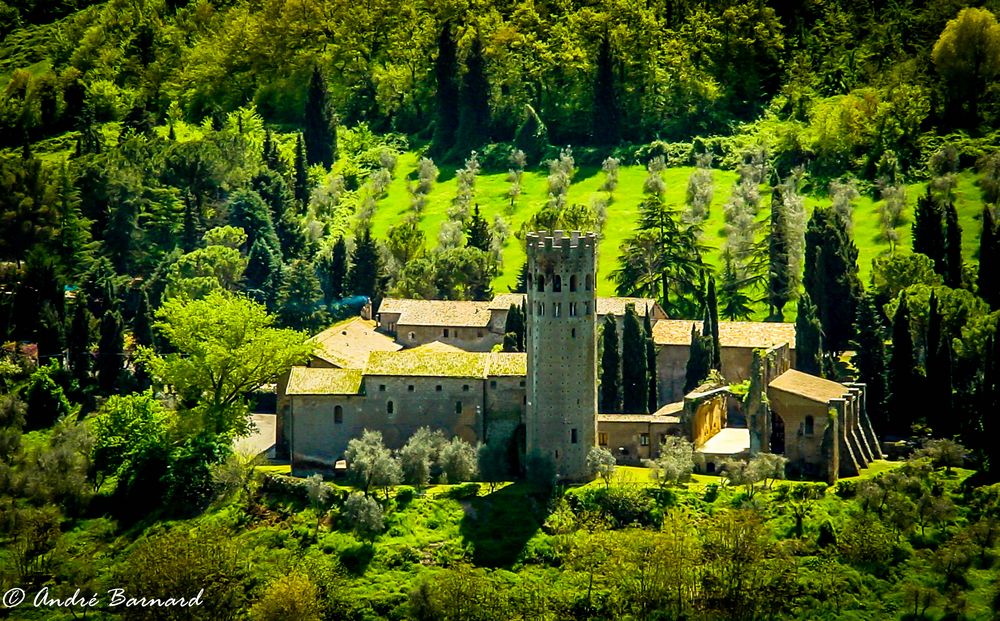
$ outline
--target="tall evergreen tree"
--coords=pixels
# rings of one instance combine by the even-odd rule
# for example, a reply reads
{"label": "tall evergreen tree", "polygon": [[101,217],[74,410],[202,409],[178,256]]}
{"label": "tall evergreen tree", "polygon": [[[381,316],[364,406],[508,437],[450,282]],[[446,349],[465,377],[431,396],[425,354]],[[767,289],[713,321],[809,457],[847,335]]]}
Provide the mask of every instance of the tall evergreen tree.
{"label": "tall evergreen tree", "polygon": [[307,160],[310,165],[321,164],[326,170],[331,167],[336,156],[337,146],[336,128],[331,109],[326,82],[318,66],[314,66],[307,93],[305,108],[304,138]]}
{"label": "tall evergreen tree", "polygon": [[489,86],[480,37],[474,36],[465,61],[466,69],[462,77],[459,103],[459,120],[456,136],[455,153],[456,157],[464,157],[470,151],[478,148],[488,143],[490,139],[491,121],[489,102]]}
{"label": "tall evergreen tree", "polygon": [[620,137],[618,104],[616,96],[612,54],[609,36],[605,31],[599,44],[594,85],[591,134],[594,144],[603,145],[613,145],[619,142]]}
{"label": "tall evergreen tree", "polygon": [[793,280],[791,272],[789,231],[781,187],[775,186],[772,191],[770,222],[770,231],[768,239],[769,276],[768,285],[768,300],[770,308],[769,320],[783,321],[783,308],[792,296],[791,284]]}
{"label": "tall evergreen tree", "polygon": [[525,319],[521,312],[520,306],[516,304],[511,304],[509,308],[504,327],[504,334],[514,334],[513,351],[521,352],[525,351],[524,345],[525,333]]}
{"label": "tall evergreen tree", "polygon": [[983,207],[982,222],[982,227],[979,249],[979,265],[977,281],[979,295],[989,304],[992,310],[1000,310],[1000,270],[994,267],[1000,265],[1000,237],[998,233],[993,210],[988,204]]}
{"label": "tall evergreen tree", "polygon": [[284,273],[277,303],[278,316],[284,326],[312,333],[318,332],[328,319],[323,303],[323,293],[314,267],[311,262],[299,259],[292,262]]}
{"label": "tall evergreen tree", "polygon": [[435,154],[447,154],[454,144],[459,112],[459,93],[456,80],[458,72],[457,51],[452,32],[452,23],[446,20],[442,25],[438,40],[437,53],[434,70],[436,81],[436,118],[432,143]]}
{"label": "tall evergreen tree", "polygon": [[798,302],[796,325],[796,368],[800,371],[818,376],[822,374],[823,334],[816,307],[813,303],[808,292],[804,292]]}
{"label": "tall evergreen tree", "polygon": [[710,368],[720,371],[722,371],[721,355],[721,346],[719,332],[719,309],[714,276],[710,276],[708,282],[706,298],[706,315],[703,327],[703,335],[711,337],[711,342],[712,348],[710,360]]}
{"label": "tall evergreen tree", "polygon": [[309,204],[310,197],[310,192],[308,174],[308,166],[305,145],[302,134],[298,133],[296,138],[296,142],[294,162],[294,197],[303,207]]}
{"label": "tall evergreen tree", "polygon": [[963,284],[962,234],[955,205],[952,201],[945,208],[945,246],[946,272],[944,276],[946,285],[954,289],[961,288]]}
{"label": "tall evergreen tree", "polygon": [[824,350],[829,353],[846,351],[853,336],[853,329],[857,306],[863,291],[858,275],[857,259],[858,249],[847,233],[845,221],[830,208],[817,208],[809,221],[805,237],[805,289],[816,308],[822,329]]}
{"label": "tall evergreen tree", "polygon": [[184,207],[183,216],[183,221],[181,237],[181,247],[185,253],[190,252],[197,248],[204,232],[200,209],[197,203],[190,193],[186,193],[183,202]]}
{"label": "tall evergreen tree", "polygon": [[279,174],[284,174],[285,170],[285,164],[281,157],[278,146],[273,137],[272,131],[268,128],[265,133],[265,136],[262,148],[262,160],[265,166],[272,171]]}
{"label": "tall evergreen tree", "polygon": [[998,319],[995,333],[987,339],[984,358],[982,378],[977,391],[977,408],[981,415],[983,435],[986,440],[983,444],[987,458],[987,470],[995,480],[1000,474],[1000,443],[994,441],[1000,433],[1000,418],[996,414],[1000,409],[1000,319]]}
{"label": "tall evergreen tree", "polygon": [[645,335],[633,304],[628,304],[623,321],[622,352],[622,387],[623,411],[630,413],[646,413],[648,406],[648,386],[645,344]]}
{"label": "tall evergreen tree", "polygon": [[104,314],[101,319],[100,326],[100,336],[96,369],[99,388],[102,394],[110,394],[117,384],[124,365],[124,345],[121,316],[116,310]]}
{"label": "tall evergreen tree", "polygon": [[485,218],[481,216],[478,202],[474,208],[473,214],[469,220],[466,230],[466,245],[486,252],[490,251],[492,239],[488,224]]}
{"label": "tall evergreen tree", "polygon": [[601,380],[600,411],[604,413],[613,413],[621,411],[621,398],[622,370],[617,325],[613,314],[609,313],[604,318],[602,340],[603,348],[601,364]]}
{"label": "tall evergreen tree", "polygon": [[657,363],[655,343],[653,336],[653,331],[650,316],[652,311],[647,307],[643,325],[645,336],[645,350],[647,381],[647,398],[648,402],[647,409],[648,413],[653,413],[657,411],[659,405],[658,388]]}
{"label": "tall evergreen tree", "polygon": [[376,241],[372,238],[370,228],[366,228],[357,239],[354,251],[351,258],[351,266],[348,276],[348,288],[351,294],[369,297],[374,301],[379,301],[381,297],[380,285],[382,268]]}
{"label": "tall evergreen tree", "polygon": [[138,294],[139,299],[135,314],[132,321],[132,330],[134,339],[136,344],[148,347],[153,347],[155,343],[154,335],[152,326],[153,322],[152,310],[150,304],[148,294],[143,287]]}
{"label": "tall evergreen tree", "polygon": [[916,205],[912,229],[913,239],[912,243],[913,251],[928,256],[934,261],[935,271],[945,277],[947,270],[947,264],[941,207],[938,201],[931,193],[930,184],[924,196],[919,198]]}
{"label": "tall evergreen tree", "polygon": [[317,268],[324,293],[324,300],[327,305],[345,296],[345,285],[348,272],[346,242],[342,235],[335,243],[330,253],[322,255],[319,259]]}
{"label": "tall evergreen tree", "polygon": [[229,203],[229,223],[233,226],[242,228],[247,236],[246,249],[251,249],[258,238],[264,243],[280,258],[281,254],[281,246],[272,219],[270,209],[258,193],[252,190],[239,190],[231,196]]}
{"label": "tall evergreen tree", "polygon": [[942,437],[950,437],[957,431],[951,406],[952,402],[951,355],[950,337],[946,334],[943,325],[943,319],[938,298],[932,290],[930,298],[928,325],[925,359],[926,377],[925,403],[928,414],[927,420],[935,434]]}
{"label": "tall evergreen tree", "polygon": [[858,308],[855,333],[856,333],[854,363],[858,369],[859,380],[866,385],[866,408],[874,427],[878,433],[885,433],[888,421],[885,416],[885,410],[888,391],[888,360],[886,348],[886,328],[871,296],[866,294]]}
{"label": "tall evergreen tree", "polygon": [[527,289],[528,264],[526,259],[520,268],[514,287],[508,287],[509,291],[513,293],[526,293]]}
{"label": "tall evergreen tree", "polygon": [[86,295],[80,290],[74,300],[73,314],[67,338],[68,359],[73,376],[82,390],[89,381],[89,376],[92,365],[92,358],[90,350],[93,340],[92,327],[96,320],[88,309]]}
{"label": "tall evergreen tree", "polygon": [[892,348],[889,367],[889,406],[887,411],[890,431],[897,434],[908,434],[918,412],[923,412],[922,403],[923,387],[915,354],[910,325],[909,311],[905,292],[900,297],[898,306],[893,318],[892,333]]}
{"label": "tall evergreen tree", "polygon": [[93,105],[88,102],[84,105],[82,110],[79,114],[77,125],[79,133],[76,145],[75,155],[78,157],[90,154],[100,154],[103,149],[103,141],[100,133],[97,127]]}
{"label": "tall evergreen tree", "polygon": [[684,393],[692,391],[706,379],[712,367],[712,338],[698,332],[696,324],[692,323],[691,336],[691,341],[688,360],[686,366]]}
{"label": "tall evergreen tree", "polygon": [[281,261],[271,248],[261,239],[257,239],[251,247],[248,256],[247,268],[244,273],[244,284],[246,292],[254,300],[265,305],[269,312],[274,312],[279,291],[282,284],[282,270]]}

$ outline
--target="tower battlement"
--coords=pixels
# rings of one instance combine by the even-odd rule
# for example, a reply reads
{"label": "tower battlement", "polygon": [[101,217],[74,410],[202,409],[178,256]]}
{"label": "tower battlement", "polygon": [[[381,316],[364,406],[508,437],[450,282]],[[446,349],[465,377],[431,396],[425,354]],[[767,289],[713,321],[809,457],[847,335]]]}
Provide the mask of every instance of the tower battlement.
{"label": "tower battlement", "polygon": [[565,232],[561,230],[555,230],[551,236],[536,232],[527,233],[527,246],[528,252],[535,251],[552,251],[556,249],[567,250],[579,248],[586,252],[590,249],[597,248],[597,236],[594,232],[582,233],[578,231]]}

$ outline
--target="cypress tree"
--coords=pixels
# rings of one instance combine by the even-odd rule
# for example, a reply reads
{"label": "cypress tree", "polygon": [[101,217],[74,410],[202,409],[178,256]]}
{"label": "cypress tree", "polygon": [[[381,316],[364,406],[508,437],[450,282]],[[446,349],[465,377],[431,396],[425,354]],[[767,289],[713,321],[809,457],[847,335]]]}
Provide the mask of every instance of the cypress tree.
{"label": "cypress tree", "polygon": [[444,21],[438,39],[438,48],[434,71],[436,80],[436,107],[437,113],[432,141],[435,154],[446,154],[454,144],[459,114],[459,96],[456,80],[458,69],[456,45],[452,35],[450,21]]}
{"label": "cypress tree", "polygon": [[346,242],[341,236],[335,243],[331,252],[320,256],[318,260],[317,269],[324,294],[324,300],[327,305],[344,297],[345,293],[344,289],[348,270]]}
{"label": "cypress tree", "polygon": [[719,332],[719,312],[715,281],[714,276],[709,276],[708,287],[706,298],[706,316],[703,328],[703,334],[711,337],[712,348],[710,362],[710,368],[720,371],[722,371],[721,355],[721,348]]}
{"label": "cypress tree", "polygon": [[929,315],[925,358],[927,410],[930,414],[927,421],[937,436],[950,437],[956,431],[951,410],[952,395],[950,338],[943,330],[943,321],[938,298],[932,290],[929,305]]}
{"label": "cypress tree", "polygon": [[302,134],[298,133],[296,140],[294,163],[294,197],[303,207],[309,203],[310,195],[307,160],[305,147]]}
{"label": "cypress tree", "polygon": [[788,229],[782,192],[780,187],[772,187],[771,213],[770,218],[770,231],[768,242],[769,276],[768,289],[768,299],[770,307],[770,313],[769,320],[778,321],[783,321],[783,309],[791,297],[791,292],[790,288],[792,280]]}
{"label": "cypress tree", "polygon": [[858,308],[856,324],[856,334],[854,362],[858,369],[859,380],[866,384],[866,409],[877,432],[882,433],[886,431],[887,420],[885,416],[886,401],[888,390],[887,378],[888,362],[886,347],[886,328],[871,296],[866,294]]}
{"label": "cypress tree", "polygon": [[945,210],[945,251],[946,267],[945,282],[948,287],[955,289],[962,287],[963,266],[962,253],[962,233],[954,203],[949,203]]}
{"label": "cypress tree", "polygon": [[603,327],[603,334],[602,338],[603,350],[601,364],[601,380],[600,411],[604,413],[613,413],[621,411],[621,400],[620,396],[622,380],[622,373],[621,360],[619,351],[617,326],[613,315],[609,313],[605,317]]}
{"label": "cypress tree", "polygon": [[489,142],[490,132],[489,84],[487,78],[480,37],[476,36],[472,41],[466,60],[466,70],[463,74],[459,102],[459,119],[455,146],[456,156],[461,157]]}
{"label": "cypress tree", "polygon": [[650,309],[647,307],[643,325],[645,334],[645,350],[647,381],[648,385],[647,390],[647,397],[648,403],[647,410],[650,414],[656,412],[658,408],[658,384],[656,352],[652,326],[650,316]]}
{"label": "cypress tree", "polygon": [[613,62],[609,37],[606,31],[601,40],[598,50],[593,96],[592,121],[592,129],[591,133],[594,144],[601,145],[610,145],[617,144],[619,140],[619,117],[617,100],[615,92]]}
{"label": "cypress tree", "polygon": [[686,368],[684,391],[685,395],[698,386],[707,378],[712,365],[712,344],[711,337],[699,333],[696,325],[692,322],[690,350]]}
{"label": "cypress tree", "polygon": [[987,302],[992,310],[1000,310],[1000,271],[995,266],[1000,265],[1000,239],[998,235],[993,211],[989,205],[984,205],[982,219],[982,227],[979,249],[979,265],[977,281],[979,295]]}
{"label": "cypress tree", "polygon": [[817,208],[809,221],[805,237],[805,265],[804,284],[811,301],[815,306],[822,329],[824,350],[831,353],[845,351],[853,337],[853,329],[859,301],[863,292],[858,275],[857,263],[858,249],[847,233],[845,221],[829,208]]}
{"label": "cypress tree", "polygon": [[988,338],[986,343],[982,378],[977,391],[978,401],[977,405],[982,419],[983,437],[990,439],[983,443],[988,458],[987,463],[987,468],[994,480],[1000,473],[1000,443],[995,441],[1000,431],[1000,417],[995,413],[1000,412],[1000,320],[998,320],[995,333]]}
{"label": "cypress tree", "polygon": [[518,352],[518,338],[516,334],[512,332],[506,332],[503,337],[501,351],[507,353]]}
{"label": "cypress tree", "polygon": [[511,303],[505,322],[504,331],[505,335],[512,334],[514,339],[512,345],[513,349],[507,349],[505,344],[505,351],[524,351],[523,345],[524,341],[525,323],[520,306]]}
{"label": "cypress tree", "polygon": [[153,320],[148,294],[144,288],[139,292],[139,301],[132,324],[133,336],[136,344],[152,348],[155,344],[154,335],[152,326]]}
{"label": "cypress tree", "polygon": [[803,372],[818,376],[822,375],[823,333],[816,307],[813,303],[808,292],[804,292],[798,302],[796,325],[796,368]]}
{"label": "cypress tree", "polygon": [[360,295],[368,297],[375,301],[379,300],[381,295],[380,288],[381,264],[376,242],[371,236],[371,228],[366,228],[357,239],[354,251],[351,258],[351,267],[347,278],[349,292],[354,295]]}
{"label": "cypress tree", "polygon": [[248,256],[247,268],[244,273],[244,284],[246,292],[251,298],[264,305],[270,313],[275,310],[278,293],[282,283],[281,262],[270,246],[258,238],[251,247]]}
{"label": "cypress tree", "polygon": [[88,308],[86,295],[82,291],[78,291],[74,304],[73,315],[67,337],[68,358],[73,377],[77,380],[79,387],[83,389],[88,382],[92,361],[90,349],[93,340],[92,327],[95,320]]}
{"label": "cypress tree", "polygon": [[900,297],[899,303],[893,318],[892,333],[892,348],[889,367],[889,406],[887,412],[890,431],[899,434],[909,433],[917,412],[921,411],[920,402],[923,393],[920,375],[918,371],[911,331],[906,295],[902,293]]}
{"label": "cypress tree", "polygon": [[914,215],[914,222],[912,226],[913,239],[912,243],[913,251],[928,256],[934,261],[935,272],[946,277],[947,267],[947,260],[945,254],[945,244],[942,221],[942,213],[939,203],[931,194],[930,186],[928,186],[926,194],[918,199]]}
{"label": "cypress tree", "polygon": [[633,304],[628,304],[626,308],[623,324],[622,349],[622,388],[623,410],[629,413],[647,413],[648,401],[648,382],[646,372],[645,336]]}
{"label": "cypress tree", "polygon": [[318,66],[314,66],[307,93],[305,108],[305,120],[303,136],[305,144],[306,158],[309,165],[320,164],[327,170],[331,167],[336,156],[337,144],[336,128],[331,110],[326,82]]}
{"label": "cypress tree", "polygon": [[252,248],[255,242],[259,239],[268,246],[277,257],[281,257],[281,246],[272,219],[270,209],[258,193],[252,190],[238,190],[229,201],[229,223],[233,226],[242,228],[247,236],[246,249]]}
{"label": "cypress tree", "polygon": [[76,149],[75,156],[80,156],[90,154],[99,154],[103,151],[102,137],[96,126],[96,120],[93,106],[89,102],[83,106],[78,118],[77,128],[79,132],[79,136],[76,145]]}
{"label": "cypress tree", "polygon": [[184,206],[183,221],[183,227],[181,237],[181,247],[185,253],[193,251],[197,247],[203,233],[203,228],[200,215],[200,211],[194,199],[190,193],[186,193],[183,202]]}
{"label": "cypress tree", "polygon": [[527,287],[528,264],[526,259],[522,264],[517,277],[514,288],[508,287],[511,293],[526,293]]}
{"label": "cypress tree", "polygon": [[478,202],[475,207],[466,230],[466,246],[476,248],[484,252],[489,252],[492,239],[486,219],[481,216]]}
{"label": "cypress tree", "polygon": [[104,313],[101,319],[100,326],[100,336],[98,349],[97,368],[96,367],[99,390],[104,394],[110,394],[116,386],[123,368],[124,356],[124,345],[121,315],[116,311]]}
{"label": "cypress tree", "polygon": [[274,140],[271,130],[267,128],[262,148],[262,161],[267,168],[278,174],[284,174],[285,170],[285,165],[281,158],[277,144]]}

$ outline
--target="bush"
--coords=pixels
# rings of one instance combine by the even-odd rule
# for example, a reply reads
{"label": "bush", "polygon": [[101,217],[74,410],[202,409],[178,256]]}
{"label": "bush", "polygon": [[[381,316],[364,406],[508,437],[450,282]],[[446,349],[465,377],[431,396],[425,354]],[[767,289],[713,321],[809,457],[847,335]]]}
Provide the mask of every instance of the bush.
{"label": "bush", "polygon": [[835,488],[835,493],[839,498],[846,499],[854,498],[856,496],[858,488],[857,481],[838,481]]}
{"label": "bush", "polygon": [[709,504],[714,502],[718,499],[719,495],[719,485],[715,483],[711,483],[706,486],[705,493],[703,498],[704,502],[709,503]]}
{"label": "bush", "polygon": [[447,492],[447,496],[453,499],[460,500],[477,497],[481,487],[479,483],[467,482],[453,487]]}

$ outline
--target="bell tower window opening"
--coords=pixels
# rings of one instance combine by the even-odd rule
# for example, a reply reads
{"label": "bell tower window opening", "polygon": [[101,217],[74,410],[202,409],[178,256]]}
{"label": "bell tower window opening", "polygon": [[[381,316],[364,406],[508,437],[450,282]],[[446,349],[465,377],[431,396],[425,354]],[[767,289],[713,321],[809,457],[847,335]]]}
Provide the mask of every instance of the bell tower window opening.
{"label": "bell tower window opening", "polygon": [[590,291],[592,288],[592,275],[588,273],[585,277],[585,290]]}
{"label": "bell tower window opening", "polygon": [[553,281],[553,292],[558,293],[562,291],[562,283],[560,275],[555,275]]}
{"label": "bell tower window opening", "polygon": [[557,318],[561,316],[561,303],[557,302],[553,304],[553,309],[554,311],[553,316]]}
{"label": "bell tower window opening", "polygon": [[537,291],[540,292],[544,292],[545,283],[545,279],[543,275],[539,275],[537,279]]}
{"label": "bell tower window opening", "polygon": [[569,285],[570,289],[570,292],[576,292],[577,290],[577,277],[575,274],[570,276],[570,281]]}
{"label": "bell tower window opening", "polygon": [[386,408],[387,414],[391,415],[394,414],[394,402],[390,400],[390,401],[387,402]]}

